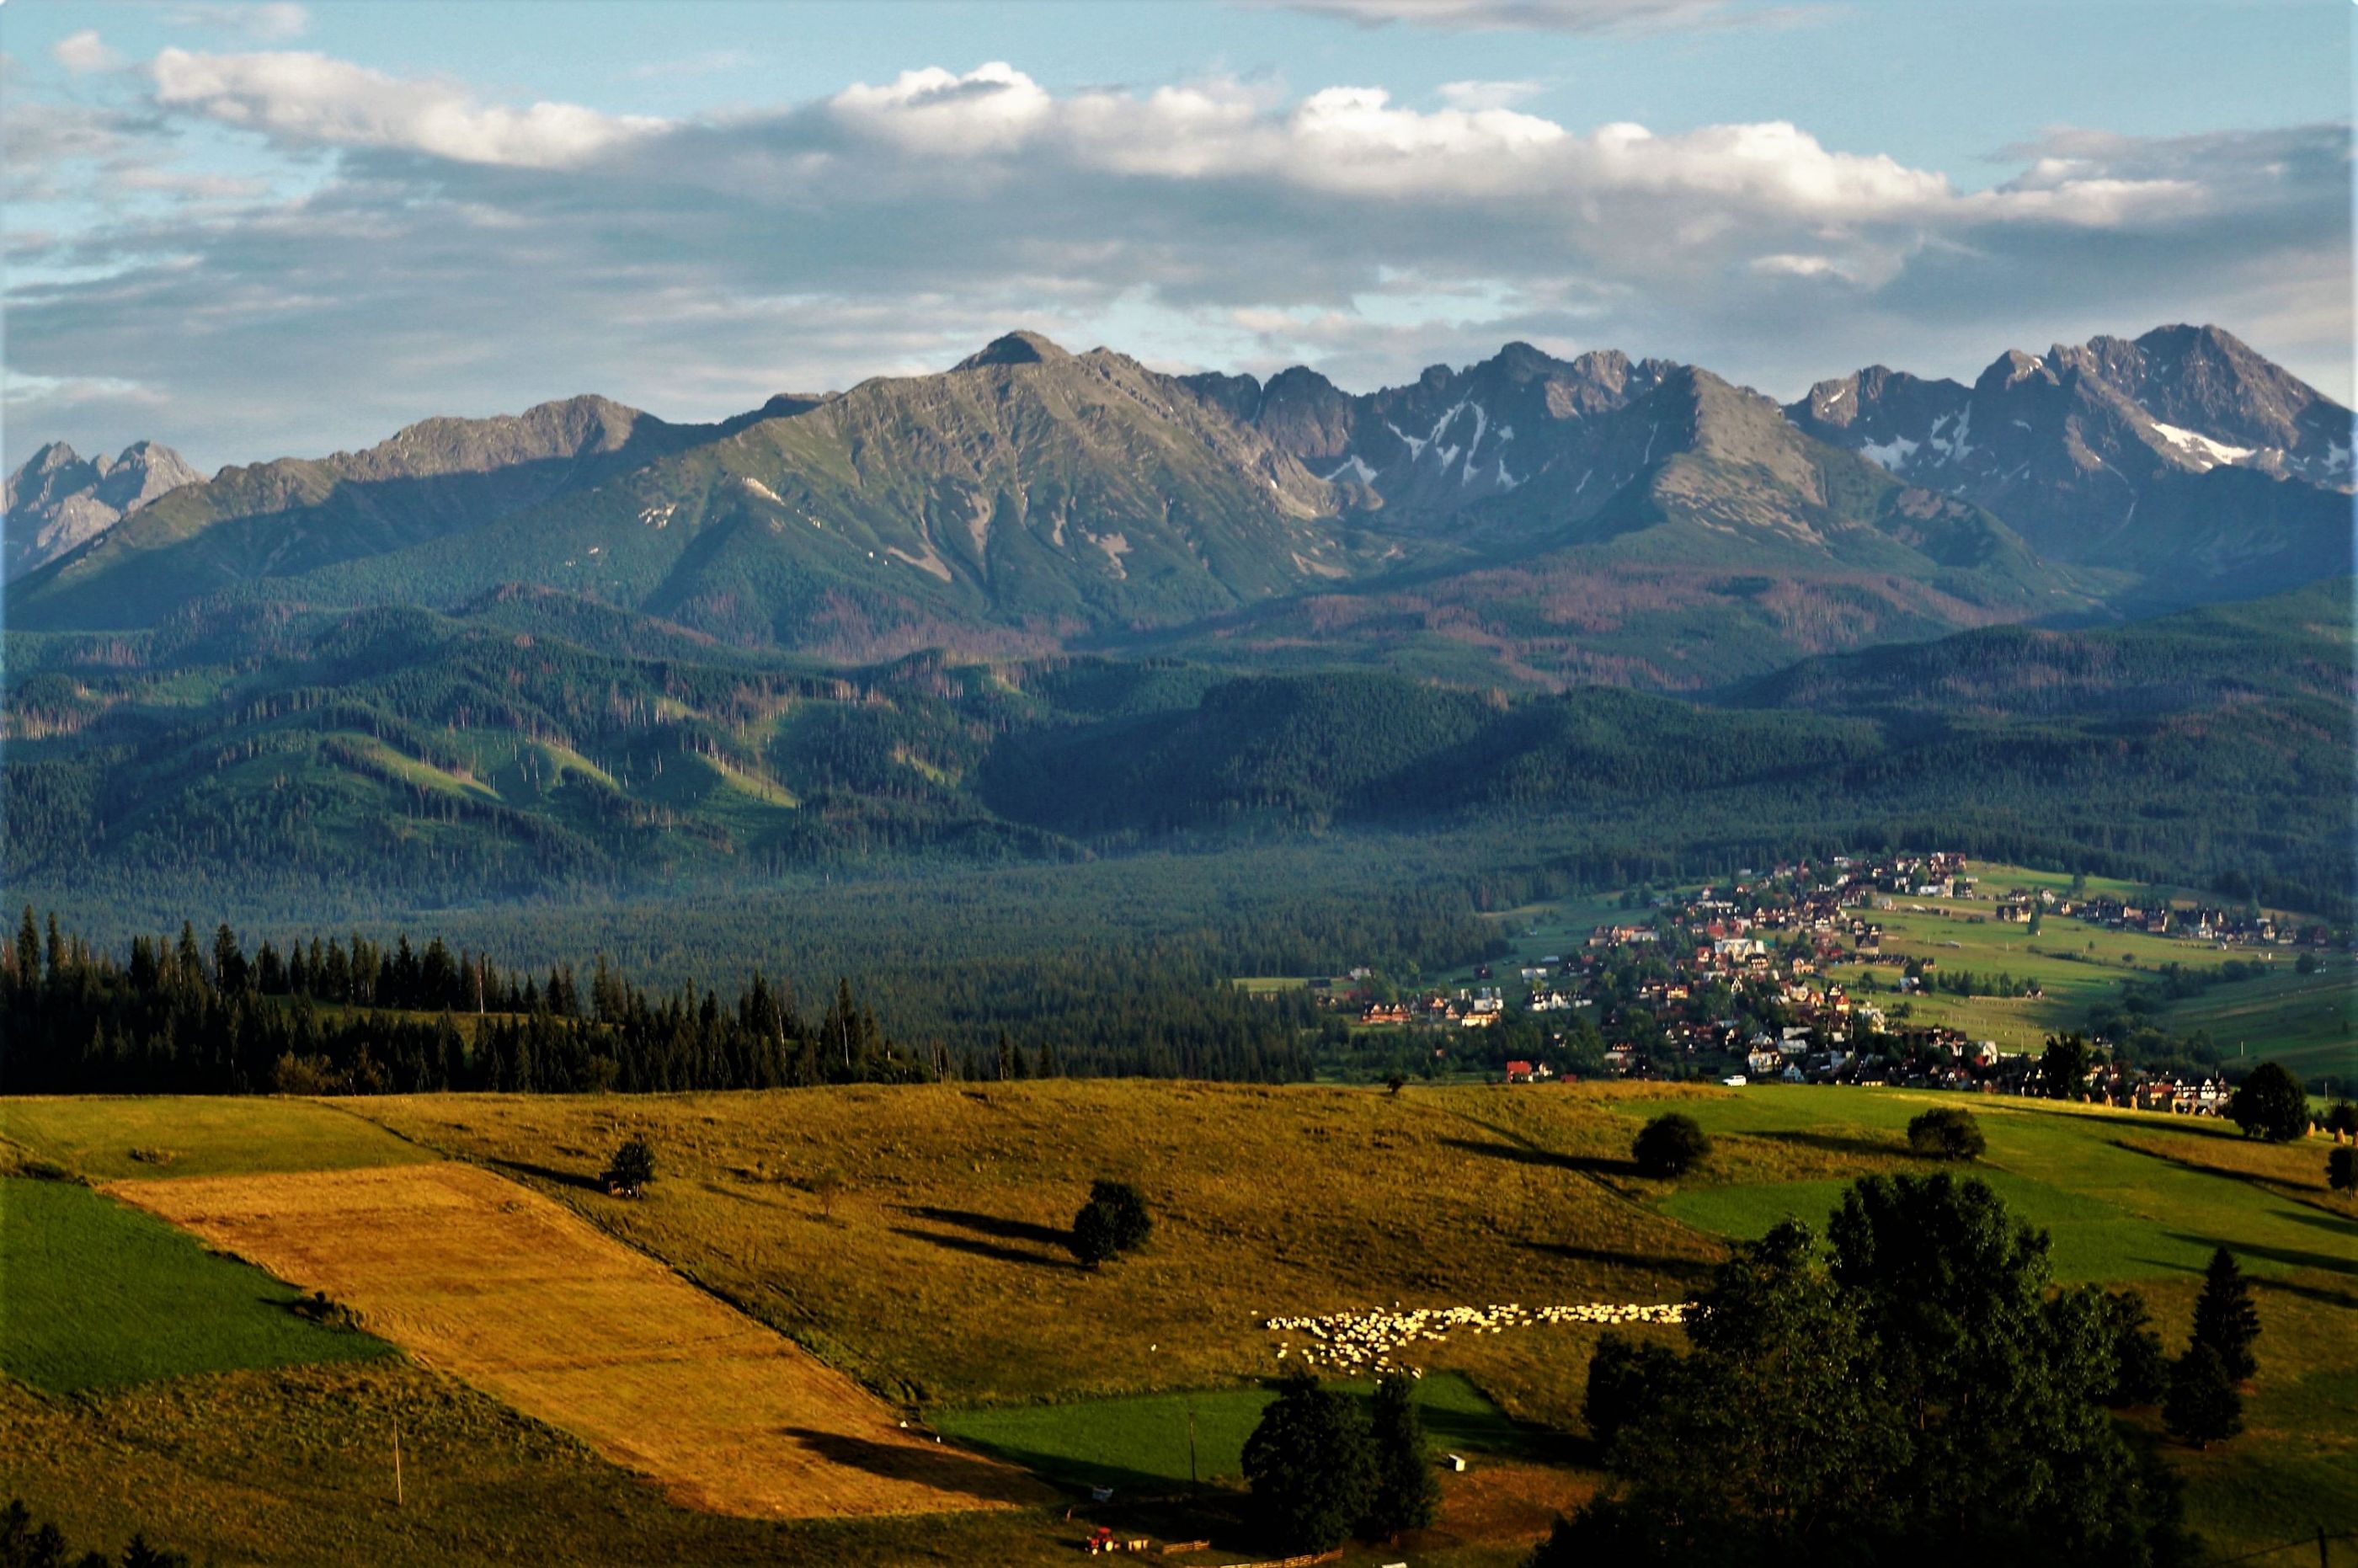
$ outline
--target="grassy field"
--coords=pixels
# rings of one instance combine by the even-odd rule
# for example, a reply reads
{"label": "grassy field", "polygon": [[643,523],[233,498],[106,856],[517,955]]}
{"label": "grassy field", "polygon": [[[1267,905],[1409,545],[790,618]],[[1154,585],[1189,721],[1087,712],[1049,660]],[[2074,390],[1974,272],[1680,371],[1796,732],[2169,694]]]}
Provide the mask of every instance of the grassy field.
{"label": "grassy field", "polygon": [[2336,956],[2317,973],[2304,977],[2281,961],[2277,972],[2252,980],[2218,986],[2168,1007],[2157,1022],[2175,1033],[2209,1032],[2222,1050],[2231,1054],[2245,1050],[2277,1059],[2319,1087],[2319,1080],[2331,1079],[2337,1096],[2358,1090],[2358,969],[2349,958]]}
{"label": "grassy field", "polygon": [[369,1335],[316,1325],[290,1310],[300,1293],[245,1263],[210,1253],[189,1236],[89,1188],[65,1182],[0,1178],[0,1369],[27,1384],[58,1393],[112,1388],[200,1372],[371,1358],[390,1354],[390,1346]]}
{"label": "grassy field", "polygon": [[58,1097],[0,1099],[0,1137],[98,1182],[216,1174],[358,1169],[420,1162],[435,1157],[364,1119],[326,1105],[282,1098]]}
{"label": "grassy field", "polygon": [[[942,1412],[932,1417],[932,1424],[946,1434],[1063,1483],[1146,1490],[1241,1476],[1244,1444],[1277,1391],[1269,1388],[1243,1388],[1180,1394],[1144,1395],[1079,1402]],[[1434,1454],[1455,1452],[1520,1456],[1534,1449],[1531,1433],[1515,1425],[1462,1374],[1439,1374],[1416,1384],[1416,1399]],[[1373,1392],[1372,1383],[1341,1384],[1364,1397]]]}
{"label": "grassy field", "polygon": [[[1626,1130],[1600,1099],[1557,1096],[1566,1122],[1550,1149],[1493,1124],[1517,1099],[1501,1087],[1412,1090],[1399,1097],[1353,1089],[1055,1081],[1033,1084],[596,1099],[453,1096],[351,1103],[410,1137],[507,1170],[810,1346],[870,1386],[915,1406],[958,1407],[1221,1386],[1278,1370],[1263,1318],[1415,1301],[1432,1304],[1674,1300],[1719,1244],[1558,1159],[1570,1147],[1626,1153]],[[1152,1247],[1102,1271],[1079,1267],[1065,1246],[1071,1217],[1098,1176],[1138,1182],[1159,1219]],[[621,1138],[637,1131],[653,1141],[664,1173],[644,1202],[617,1204],[582,1184]]]}
{"label": "grassy field", "polygon": [[[1210,1535],[1234,1563],[1251,1555],[1232,1492],[1217,1487],[1173,1504],[1135,1499],[1184,1477],[1186,1410],[1195,1408],[1198,1470],[1227,1472],[1277,1364],[1266,1316],[1376,1306],[1678,1300],[1700,1284],[1725,1243],[1790,1210],[1820,1222],[1844,1183],[1866,1172],[1924,1170],[1905,1150],[1904,1123],[1927,1104],[1965,1104],[1982,1118],[1991,1146],[1984,1172],[2025,1217],[2051,1227],[2060,1276],[2135,1283],[2173,1349],[2183,1341],[2203,1256],[2223,1240],[2250,1267],[2264,1325],[2244,1436],[2203,1454],[2165,1449],[2188,1481],[2190,1515],[2220,1555],[2358,1523],[2358,1213],[2322,1186],[2325,1141],[2262,1146],[2212,1122],[2018,1101],[1846,1089],[1607,1085],[1361,1089],[1056,1081],[673,1097],[443,1097],[338,1103],[397,1132],[387,1144],[466,1158],[676,1271],[957,1438],[1069,1484],[1099,1478],[1121,1488],[1106,1521],[1160,1540]],[[675,1508],[593,1450],[408,1362],[179,1379],[70,1402],[0,1385],[0,1441],[40,1448],[27,1490],[70,1524],[173,1516],[178,1540],[230,1561],[301,1562],[300,1508],[334,1509],[348,1561],[431,1562],[517,1554],[537,1507],[577,1509],[551,1525],[546,1560],[1042,1563],[1068,1560],[1082,1528],[1034,1505],[918,1520],[756,1522]],[[1505,1565],[1592,1484],[1577,1411],[1595,1331],[1566,1325],[1422,1346],[1435,1436],[1482,1454],[1467,1475],[1446,1476],[1444,1526],[1428,1540],[1352,1561]],[[1071,1214],[1097,1175],[1137,1181],[1158,1220],[1146,1249],[1098,1271],[1078,1268],[1064,1245]],[[1711,1162],[1676,1185],[1642,1177],[1627,1156],[1641,1119],[1672,1102],[1714,1130]],[[416,1410],[438,1468],[415,1515],[382,1506],[383,1435],[394,1409]],[[659,1177],[643,1202],[609,1200],[586,1181],[630,1132],[653,1140]],[[611,1314],[534,1300],[514,1309],[580,1361]],[[121,1462],[128,1488],[113,1501],[72,1494],[72,1465]],[[252,1476],[180,1436],[233,1418]],[[100,1153],[127,1143],[87,1109],[50,1125]],[[536,1298],[579,1271],[564,1255],[527,1274]],[[432,1166],[338,1176],[329,1186],[415,1182]],[[271,1443],[319,1455],[311,1472],[280,1477]],[[408,1290],[385,1244],[377,1290]],[[212,1183],[144,1182],[145,1201]],[[237,1165],[230,1138],[207,1157]]]}
{"label": "grassy field", "polygon": [[683,1502],[719,1511],[780,1519],[927,1512],[1047,1500],[1044,1490],[1018,1472],[922,1442],[841,1374],[550,1203],[478,1166],[439,1162],[355,1172],[192,1178],[125,1186],[125,1193],[209,1240],[352,1306],[375,1331],[526,1413],[579,1434],[610,1458],[654,1476]]}

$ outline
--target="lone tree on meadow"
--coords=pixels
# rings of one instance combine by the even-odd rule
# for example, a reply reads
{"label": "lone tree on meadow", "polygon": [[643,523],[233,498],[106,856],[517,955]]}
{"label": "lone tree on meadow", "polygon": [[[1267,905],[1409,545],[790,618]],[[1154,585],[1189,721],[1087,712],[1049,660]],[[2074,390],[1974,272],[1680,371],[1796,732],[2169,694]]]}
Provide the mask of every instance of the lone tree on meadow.
{"label": "lone tree on meadow", "polygon": [[1650,1120],[1634,1139],[1632,1157],[1645,1174],[1670,1179],[1684,1173],[1704,1160],[1712,1151],[1709,1138],[1691,1117],[1679,1113],[1665,1113]]}
{"label": "lone tree on meadow", "polygon": [[2223,1246],[2216,1249],[2205,1270],[2205,1284],[2194,1310],[2191,1336],[2192,1345],[2212,1349],[2231,1382],[2239,1383],[2250,1379],[2257,1369],[2253,1349],[2260,1326],[2248,1283],[2232,1254]]}
{"label": "lone tree on meadow", "polygon": [[2358,1105],[2346,1098],[2335,1101],[2326,1111],[2322,1123],[2324,1128],[2338,1142],[2346,1135],[2358,1134]]}
{"label": "lone tree on meadow", "polygon": [[2338,1145],[2329,1152],[2326,1168],[2329,1185],[2332,1191],[2347,1195],[2358,1193],[2358,1148]]}
{"label": "lone tree on meadow", "polygon": [[1089,1197],[1074,1217],[1070,1245],[1080,1260],[1093,1267],[1144,1246],[1152,1233],[1152,1219],[1142,1196],[1133,1184],[1124,1182],[1099,1180],[1093,1184]]}
{"label": "lone tree on meadow", "polygon": [[2234,1093],[2226,1114],[2242,1128],[2246,1136],[2264,1138],[2271,1141],[2288,1141],[2307,1136],[2310,1124],[2306,1091],[2299,1078],[2277,1062],[2263,1062]]}
{"label": "lone tree on meadow", "polygon": [[619,1146],[603,1173],[603,1181],[609,1191],[617,1195],[635,1197],[654,1180],[655,1169],[652,1147],[644,1136],[633,1135]]}
{"label": "lone tree on meadow", "polygon": [[2242,1399],[2215,1350],[2199,1341],[2173,1367],[2163,1412],[2165,1424],[2169,1433],[2199,1449],[2236,1435],[2242,1429]]}
{"label": "lone tree on meadow", "polygon": [[1374,1500],[1358,1530],[1367,1539],[1392,1540],[1404,1531],[1431,1524],[1437,1508],[1440,1488],[1428,1454],[1425,1433],[1410,1379],[1394,1374],[1379,1381],[1372,1403],[1371,1438],[1376,1483]]}
{"label": "lone tree on meadow", "polygon": [[1244,1446],[1241,1467],[1251,1487],[1255,1509],[1273,1542],[1285,1552],[1324,1552],[1342,1543],[1374,1508],[1379,1485],[1373,1433],[1368,1417],[1357,1399],[1323,1390],[1305,1375],[1291,1380],[1266,1411]]}
{"label": "lone tree on meadow", "polygon": [[1912,1119],[1906,1130],[1910,1151],[1920,1157],[1952,1161],[1968,1161],[1978,1158],[1985,1151],[1986,1141],[1974,1116],[1960,1108],[1947,1107],[1931,1108]]}

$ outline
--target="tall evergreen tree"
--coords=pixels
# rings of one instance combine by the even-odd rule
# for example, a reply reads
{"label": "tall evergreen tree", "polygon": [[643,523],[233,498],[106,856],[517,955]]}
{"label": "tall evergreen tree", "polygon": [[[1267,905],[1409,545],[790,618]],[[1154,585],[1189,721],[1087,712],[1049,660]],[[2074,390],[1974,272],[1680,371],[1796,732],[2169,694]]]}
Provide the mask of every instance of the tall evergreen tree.
{"label": "tall evergreen tree", "polygon": [[2250,1286],[2232,1254],[2223,1246],[2215,1250],[2205,1270],[2205,1284],[2194,1308],[2191,1339],[2194,1346],[2206,1346],[2215,1354],[2230,1382],[2240,1383],[2251,1378],[2257,1369],[2253,1349],[2260,1326],[2256,1308],[2251,1298]]}
{"label": "tall evergreen tree", "polygon": [[1367,1538],[1390,1540],[1409,1530],[1420,1529],[1431,1523],[1438,1505],[1439,1487],[1427,1449],[1426,1436],[1411,1380],[1397,1374],[1379,1379],[1372,1403],[1371,1423],[1375,1472],[1375,1500],[1358,1530]]}

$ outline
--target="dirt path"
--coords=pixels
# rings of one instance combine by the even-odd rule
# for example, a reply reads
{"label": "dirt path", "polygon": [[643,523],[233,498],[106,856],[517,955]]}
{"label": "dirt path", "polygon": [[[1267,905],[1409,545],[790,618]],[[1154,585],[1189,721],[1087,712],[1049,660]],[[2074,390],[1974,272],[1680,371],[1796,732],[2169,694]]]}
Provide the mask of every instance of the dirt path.
{"label": "dirt path", "polygon": [[611,1459],[655,1478],[680,1502],[719,1511],[779,1519],[945,1511],[1045,1502],[1049,1493],[1022,1471],[905,1433],[886,1406],[795,1346],[537,1195],[472,1165],[442,1162],[384,1169],[119,1183],[107,1189],[308,1290],[319,1290],[356,1309],[370,1330],[533,1416],[579,1435]]}

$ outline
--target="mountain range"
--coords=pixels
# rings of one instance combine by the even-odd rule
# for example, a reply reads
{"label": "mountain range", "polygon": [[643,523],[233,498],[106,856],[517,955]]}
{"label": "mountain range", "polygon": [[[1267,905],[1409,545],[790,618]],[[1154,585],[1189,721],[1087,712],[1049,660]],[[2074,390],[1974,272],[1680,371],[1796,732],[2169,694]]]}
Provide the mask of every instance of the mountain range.
{"label": "mountain range", "polygon": [[1351,395],[1306,368],[1271,376],[1167,375],[1105,348],[1076,355],[1031,332],[1006,335],[946,372],[791,396],[714,425],[676,425],[596,396],[544,405],[511,418],[427,420],[365,451],[233,468],[197,483],[166,450],[143,446],[105,466],[47,447],[9,482],[7,622],[23,632],[140,628],[205,604],[455,609],[503,591],[552,590],[726,644],[860,665],[936,646],[987,655],[1152,652],[1262,666],[1362,661],[1460,682],[1711,688],[1767,674],[1798,658],[2004,622],[2078,623],[2283,589],[2351,570],[2351,414],[2217,328],[2173,327],[1999,359],[1971,387],[1871,366],[1784,406],[1697,367],[1600,351],[1566,361],[1518,342],[1464,370],[1435,365],[1409,384]]}

